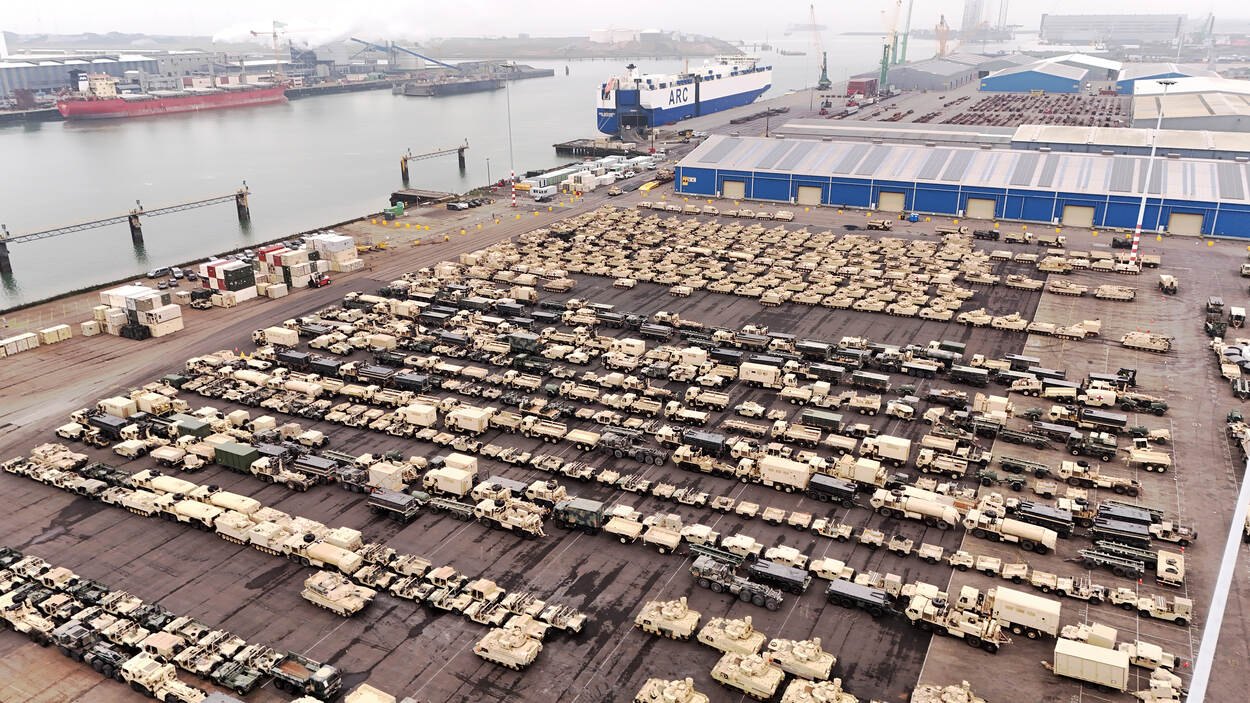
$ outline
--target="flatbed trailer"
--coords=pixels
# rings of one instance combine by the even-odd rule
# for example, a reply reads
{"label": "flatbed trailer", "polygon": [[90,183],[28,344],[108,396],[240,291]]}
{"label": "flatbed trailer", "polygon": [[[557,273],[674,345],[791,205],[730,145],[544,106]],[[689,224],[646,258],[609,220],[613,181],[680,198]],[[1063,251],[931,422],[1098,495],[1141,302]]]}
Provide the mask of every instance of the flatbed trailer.
{"label": "flatbed trailer", "polygon": [[1029,473],[1038,478],[1046,478],[1052,473],[1050,467],[1046,464],[1006,455],[1000,455],[999,460],[1004,470],[1009,473],[1019,474],[1024,473]]}

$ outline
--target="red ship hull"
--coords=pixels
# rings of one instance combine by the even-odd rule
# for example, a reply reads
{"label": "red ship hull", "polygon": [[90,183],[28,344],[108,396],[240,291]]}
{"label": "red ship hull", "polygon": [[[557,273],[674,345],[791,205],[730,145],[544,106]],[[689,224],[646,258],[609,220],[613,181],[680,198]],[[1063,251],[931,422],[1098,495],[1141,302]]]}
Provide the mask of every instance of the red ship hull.
{"label": "red ship hull", "polygon": [[168,97],[157,97],[147,100],[128,101],[120,98],[88,99],[74,99],[58,101],[57,107],[62,116],[69,120],[86,119],[107,119],[170,114],[286,102],[285,87],[279,86],[242,91]]}

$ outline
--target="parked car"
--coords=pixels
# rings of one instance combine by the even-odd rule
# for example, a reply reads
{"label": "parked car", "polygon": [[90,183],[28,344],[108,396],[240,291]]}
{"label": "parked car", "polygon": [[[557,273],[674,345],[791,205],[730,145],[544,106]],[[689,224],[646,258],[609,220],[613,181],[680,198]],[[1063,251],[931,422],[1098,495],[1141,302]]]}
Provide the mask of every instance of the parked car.
{"label": "parked car", "polygon": [[149,279],[157,279],[169,275],[170,271],[169,267],[163,267],[161,268],[153,269],[146,274]]}
{"label": "parked car", "polygon": [[469,204],[462,202],[450,202],[446,204],[446,210],[457,211],[465,210],[469,209]]}

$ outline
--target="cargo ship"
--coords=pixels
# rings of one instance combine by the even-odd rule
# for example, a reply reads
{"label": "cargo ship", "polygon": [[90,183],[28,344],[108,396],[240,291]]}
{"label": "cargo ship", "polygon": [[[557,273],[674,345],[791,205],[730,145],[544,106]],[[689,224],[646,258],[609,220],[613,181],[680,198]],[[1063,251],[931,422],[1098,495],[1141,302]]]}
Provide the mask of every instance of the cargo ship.
{"label": "cargo ship", "polygon": [[111,96],[86,95],[58,100],[57,108],[61,115],[68,120],[121,118],[170,114],[286,102],[285,85],[256,87],[240,86],[224,86],[219,88],[191,89],[133,94],[117,93]]}
{"label": "cargo ship", "polygon": [[696,70],[675,74],[640,74],[632,63],[626,67],[626,73],[600,86],[596,105],[597,129],[604,134],[619,134],[622,130],[654,127],[749,104],[771,87],[771,66],[760,66],[755,58],[743,56],[717,57]]}

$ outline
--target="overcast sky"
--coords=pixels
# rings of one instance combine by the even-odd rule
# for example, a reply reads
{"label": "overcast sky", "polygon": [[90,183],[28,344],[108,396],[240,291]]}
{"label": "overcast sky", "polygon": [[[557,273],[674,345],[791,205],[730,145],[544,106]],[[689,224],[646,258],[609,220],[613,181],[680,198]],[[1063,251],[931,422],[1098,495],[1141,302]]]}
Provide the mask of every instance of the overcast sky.
{"label": "overcast sky", "polygon": [[[454,0],[446,3],[423,0],[368,0],[356,4],[337,0],[257,0],[253,2],[177,0],[4,0],[0,29],[22,33],[139,32],[143,33],[209,35],[237,40],[247,36],[247,29],[266,30],[275,18],[287,25],[293,39],[303,36],[310,43],[362,33],[372,38],[415,39],[443,36],[498,36],[526,32],[536,36],[586,35],[591,28],[659,28],[711,35],[726,39],[763,39],[765,34],[778,38],[788,24],[807,21],[809,0],[773,0],[767,3],[738,0],[682,0],[673,3],[635,2],[560,3],[529,0]],[[1250,17],[1243,0],[1191,0],[1183,3],[1160,0],[1010,0],[1009,21],[1036,29],[1041,13],[1185,13],[1194,18],[1212,12],[1226,19]],[[830,35],[840,31],[876,31],[889,23],[883,16],[894,13],[894,0],[816,0],[817,21],[828,26]],[[964,0],[915,0],[912,27],[932,27],[942,12],[952,27],[958,27]],[[988,15],[995,18],[999,0],[985,0]]]}

